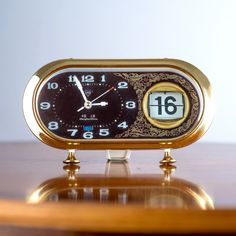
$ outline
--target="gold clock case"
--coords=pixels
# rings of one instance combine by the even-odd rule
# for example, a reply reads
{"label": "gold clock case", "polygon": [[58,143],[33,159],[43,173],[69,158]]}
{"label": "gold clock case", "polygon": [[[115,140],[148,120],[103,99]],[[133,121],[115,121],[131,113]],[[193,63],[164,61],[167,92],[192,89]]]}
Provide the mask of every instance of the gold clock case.
{"label": "gold clock case", "polygon": [[[23,103],[23,109],[26,121],[31,130],[38,139],[51,146],[57,148],[70,150],[79,149],[161,149],[178,148],[186,146],[196,141],[206,132],[209,127],[213,117],[213,100],[211,86],[206,76],[196,67],[186,62],[175,59],[156,59],[116,60],[91,60],[69,59],[64,59],[52,62],[39,69],[32,77],[27,86],[24,94]],[[46,80],[51,75],[58,71],[67,68],[82,68],[86,69],[94,68],[137,69],[154,70],[152,69],[174,70],[191,78],[198,86],[201,99],[200,112],[194,126],[188,131],[182,135],[174,138],[164,139],[99,139],[83,140],[85,139],[67,139],[59,137],[48,130],[44,127],[37,113],[36,104],[37,96],[37,92],[42,82]]]}

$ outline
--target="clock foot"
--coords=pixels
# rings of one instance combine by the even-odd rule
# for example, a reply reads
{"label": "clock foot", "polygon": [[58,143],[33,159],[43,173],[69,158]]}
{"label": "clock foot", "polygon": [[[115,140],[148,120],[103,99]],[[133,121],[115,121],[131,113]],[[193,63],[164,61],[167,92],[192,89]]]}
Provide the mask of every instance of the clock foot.
{"label": "clock foot", "polygon": [[160,162],[160,164],[171,164],[176,162],[176,160],[175,159],[171,157],[170,149],[165,149],[164,152],[164,157]]}
{"label": "clock foot", "polygon": [[80,163],[80,162],[77,158],[76,160],[75,150],[71,150],[67,151],[69,152],[66,160],[63,161],[64,164],[70,164],[71,165]]}

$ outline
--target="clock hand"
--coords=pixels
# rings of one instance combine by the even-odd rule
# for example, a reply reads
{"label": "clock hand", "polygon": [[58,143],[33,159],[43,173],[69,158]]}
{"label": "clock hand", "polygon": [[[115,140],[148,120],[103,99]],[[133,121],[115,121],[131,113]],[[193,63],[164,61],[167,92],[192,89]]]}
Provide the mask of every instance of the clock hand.
{"label": "clock hand", "polygon": [[85,94],[81,83],[78,79],[77,76],[74,75],[73,78],[78,88],[81,93],[81,95],[82,95],[85,102],[89,101],[88,100]]}
{"label": "clock hand", "polygon": [[115,88],[113,87],[109,89],[97,97],[90,102],[92,103],[100,98]]}
{"label": "clock hand", "polygon": [[93,103],[90,105],[95,106],[107,106],[108,104],[108,102],[103,101],[99,103]]}
{"label": "clock hand", "polygon": [[[107,106],[108,104],[108,102],[103,101],[99,103],[92,103],[90,104],[90,108],[93,106]],[[85,109],[85,106],[84,106],[80,108],[76,111],[79,112],[84,109]],[[87,109],[89,109],[88,107]]]}
{"label": "clock hand", "polygon": [[84,106],[80,108],[76,111],[79,112],[85,108]]}
{"label": "clock hand", "polygon": [[[92,108],[90,107],[93,106],[94,103],[93,102],[97,100],[109,92],[115,88],[113,87],[109,89],[97,97],[91,101],[91,102],[87,100],[86,102],[85,100],[85,105],[77,110],[77,112],[79,112],[84,109],[86,108],[88,109]],[[103,106],[102,104],[101,106]]]}

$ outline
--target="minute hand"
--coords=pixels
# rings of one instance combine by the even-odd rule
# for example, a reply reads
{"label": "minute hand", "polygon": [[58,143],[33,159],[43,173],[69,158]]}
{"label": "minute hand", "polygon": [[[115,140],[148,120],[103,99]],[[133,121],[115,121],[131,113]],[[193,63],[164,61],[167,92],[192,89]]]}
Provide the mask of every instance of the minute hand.
{"label": "minute hand", "polygon": [[92,103],[94,102],[109,92],[115,88],[113,87],[109,89],[97,97],[90,102]]}
{"label": "minute hand", "polygon": [[89,101],[88,100],[85,94],[82,86],[80,81],[78,80],[77,76],[73,76],[73,78],[78,88],[81,93],[81,95],[82,95],[85,102]]}

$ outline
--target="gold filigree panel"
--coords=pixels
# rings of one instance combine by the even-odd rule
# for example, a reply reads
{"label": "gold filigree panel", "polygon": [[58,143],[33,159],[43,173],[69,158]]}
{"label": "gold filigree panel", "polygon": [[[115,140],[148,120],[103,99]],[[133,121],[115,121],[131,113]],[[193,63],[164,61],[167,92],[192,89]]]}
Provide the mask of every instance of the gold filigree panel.
{"label": "gold filigree panel", "polygon": [[[184,134],[194,126],[195,122],[199,115],[199,111],[200,107],[199,98],[195,89],[193,85],[186,79],[182,76],[175,73],[167,72],[152,72],[148,73],[140,72],[142,73],[134,72],[121,72],[119,73],[113,73],[114,76],[118,76],[128,81],[130,85],[132,85],[136,92],[138,99],[138,113],[137,118],[127,131],[124,132],[115,136],[117,138],[161,138],[159,139],[168,138],[174,138]],[[147,120],[142,110],[142,101],[145,94],[148,89],[155,84],[161,82],[173,82],[177,84],[185,90],[190,102],[190,111],[188,116],[186,120],[179,126],[175,128],[171,129],[163,129],[155,127]]]}

